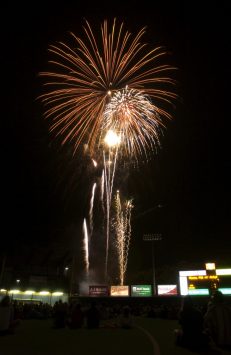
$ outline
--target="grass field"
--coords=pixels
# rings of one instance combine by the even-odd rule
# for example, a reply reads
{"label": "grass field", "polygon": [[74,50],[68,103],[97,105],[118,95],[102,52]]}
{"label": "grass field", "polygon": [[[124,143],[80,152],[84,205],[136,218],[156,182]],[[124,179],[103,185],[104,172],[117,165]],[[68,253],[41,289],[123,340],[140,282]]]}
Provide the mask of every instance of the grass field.
{"label": "grass field", "polygon": [[67,328],[63,329],[53,329],[51,320],[24,320],[16,330],[15,334],[0,337],[0,355],[130,355],[128,354],[137,355],[189,355],[196,354],[174,345],[173,329],[177,327],[177,322],[172,320],[141,318],[135,318],[135,325],[133,329],[126,330],[115,328],[103,328],[92,330],[84,329],[71,330]]}

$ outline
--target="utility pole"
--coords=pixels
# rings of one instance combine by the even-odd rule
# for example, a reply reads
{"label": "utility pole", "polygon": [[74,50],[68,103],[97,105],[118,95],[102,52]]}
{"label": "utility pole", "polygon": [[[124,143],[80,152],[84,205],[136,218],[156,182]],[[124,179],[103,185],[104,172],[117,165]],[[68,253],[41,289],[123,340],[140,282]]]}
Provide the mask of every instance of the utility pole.
{"label": "utility pole", "polygon": [[73,255],[72,257],[71,272],[69,283],[69,298],[73,297],[77,292],[77,260],[76,256]]}
{"label": "utility pole", "polygon": [[4,285],[2,285],[4,274],[5,268],[7,257],[8,256],[4,255],[2,261],[1,271],[0,276],[0,285],[1,287]]}
{"label": "utility pole", "polygon": [[159,233],[153,233],[155,234],[150,233],[148,234],[144,234],[143,236],[143,240],[146,241],[151,241],[152,243],[152,264],[153,288],[153,294],[154,296],[157,295],[156,279],[155,268],[155,251],[154,244],[157,240],[158,241],[162,240],[162,235]]}

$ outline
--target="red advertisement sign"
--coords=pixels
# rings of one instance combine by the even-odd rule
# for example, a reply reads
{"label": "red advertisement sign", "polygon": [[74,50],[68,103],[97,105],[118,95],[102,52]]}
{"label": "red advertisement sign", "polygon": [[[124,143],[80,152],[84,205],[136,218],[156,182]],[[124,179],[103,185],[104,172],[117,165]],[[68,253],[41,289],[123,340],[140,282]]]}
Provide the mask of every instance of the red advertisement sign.
{"label": "red advertisement sign", "polygon": [[98,286],[98,285],[96,286],[89,286],[89,296],[94,296],[99,297],[108,296],[109,294],[108,286],[100,286],[102,285]]}

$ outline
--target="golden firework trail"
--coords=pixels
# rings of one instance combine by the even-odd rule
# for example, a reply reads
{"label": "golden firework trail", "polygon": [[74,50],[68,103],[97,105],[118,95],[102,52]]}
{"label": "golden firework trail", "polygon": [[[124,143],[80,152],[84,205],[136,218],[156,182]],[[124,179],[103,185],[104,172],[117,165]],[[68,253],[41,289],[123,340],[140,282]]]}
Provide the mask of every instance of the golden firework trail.
{"label": "golden firework trail", "polygon": [[112,149],[114,148],[109,148],[107,152],[103,151],[104,165],[104,172],[103,177],[104,175],[105,193],[105,200],[106,222],[106,247],[105,268],[105,280],[107,280],[108,270],[108,266],[109,244],[110,235],[111,215],[111,203],[113,187],[116,167],[117,162],[118,146],[117,144],[114,150]]}
{"label": "golden firework trail", "polygon": [[89,239],[87,225],[86,219],[84,217],[83,226],[83,233],[84,237],[83,242],[83,247],[85,255],[85,265],[86,275],[88,278],[89,274]]}
{"label": "golden firework trail", "polygon": [[[74,45],[70,46],[62,42],[50,46],[49,50],[52,56],[50,63],[52,67],[51,71],[41,72],[41,76],[46,79],[47,92],[39,97],[45,105],[45,117],[51,121],[50,130],[58,136],[62,136],[62,145],[69,141],[74,141],[74,152],[81,143],[88,144],[91,152],[101,144],[101,137],[105,134],[102,127],[109,128],[111,119],[111,126],[115,125],[121,128],[124,139],[126,133],[126,152],[138,155],[142,152],[149,149],[149,144],[154,142],[157,137],[156,127],[161,123],[160,117],[172,118],[164,106],[177,96],[170,90],[162,87],[174,83],[174,80],[169,77],[169,72],[173,70],[172,66],[159,63],[167,53],[161,46],[151,50],[147,49],[146,43],[142,43],[142,38],[145,33],[145,28],[141,29],[135,36],[125,30],[123,23],[117,25],[116,20],[110,26],[106,19],[101,26],[101,36],[95,35],[88,21],[83,27],[85,36],[81,38],[71,33]],[[124,114],[124,109],[116,109],[115,102],[119,100],[120,95],[125,96],[127,101],[133,100],[133,115]],[[138,107],[139,103],[144,110],[143,114]],[[148,124],[144,118],[146,113],[148,117]],[[105,111],[107,123],[105,127]],[[132,144],[128,144],[130,137]],[[119,123],[120,119],[124,124]],[[140,133],[142,138],[138,137]]]}
{"label": "golden firework trail", "polygon": [[124,285],[124,281],[125,275],[127,268],[128,255],[130,243],[131,235],[131,210],[133,207],[132,200],[127,200],[124,206],[121,205],[119,190],[115,196],[116,216],[115,224],[116,238],[116,246],[118,254],[119,264],[119,273],[120,285]]}
{"label": "golden firework trail", "polygon": [[93,215],[94,201],[95,195],[96,183],[94,183],[92,187],[92,192],[90,202],[89,216],[90,228],[90,237],[92,236],[93,230]]}

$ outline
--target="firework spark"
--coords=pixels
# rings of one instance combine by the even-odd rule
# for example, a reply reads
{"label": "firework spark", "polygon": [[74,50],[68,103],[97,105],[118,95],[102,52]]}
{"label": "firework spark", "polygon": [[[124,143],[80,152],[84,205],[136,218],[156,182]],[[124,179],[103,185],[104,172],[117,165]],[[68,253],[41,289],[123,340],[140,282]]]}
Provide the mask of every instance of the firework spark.
{"label": "firework spark", "polygon": [[97,163],[93,158],[92,160],[94,167],[97,167]]}
{"label": "firework spark", "polygon": [[85,260],[86,274],[87,278],[89,275],[89,240],[87,227],[87,223],[85,218],[84,217],[83,226],[83,231],[84,237],[83,244],[85,256]]}
{"label": "firework spark", "polygon": [[90,227],[90,236],[92,236],[93,230],[93,215],[94,201],[95,195],[96,183],[94,183],[92,187],[92,193],[90,203],[89,215]]}
{"label": "firework spark", "polygon": [[[92,152],[101,142],[101,137],[106,133],[101,130],[104,126],[105,110],[107,114],[107,119],[114,118],[115,102],[119,100],[120,95],[125,95],[127,100],[132,100],[135,107],[132,121],[130,115],[125,116],[129,119],[128,128],[123,124],[123,134],[129,134],[132,138],[131,146],[127,146],[127,152],[140,153],[137,134],[141,133],[143,149],[149,148],[150,138],[153,134],[156,138],[156,132],[150,122],[154,118],[154,126],[158,124],[160,116],[171,117],[165,108],[160,107],[161,102],[169,103],[177,96],[170,90],[161,89],[161,85],[171,84],[175,83],[167,74],[175,68],[168,65],[160,65],[159,61],[166,53],[161,46],[151,50],[147,49],[146,44],[141,42],[146,29],[142,28],[134,38],[130,33],[124,30],[124,24],[117,25],[114,19],[111,29],[106,19],[101,26],[101,39],[94,35],[92,28],[87,21],[84,27],[85,36],[83,39],[71,33],[74,43],[73,47],[61,42],[56,45],[52,45],[49,50],[54,58],[51,62],[53,67],[52,71],[39,73],[47,80],[45,84],[48,88],[48,92],[40,96],[46,107],[45,117],[52,120],[50,130],[63,137],[62,143],[69,141],[74,141],[75,152],[81,143],[86,143]],[[139,101],[145,110],[143,115],[135,103],[139,95],[143,97]],[[142,118],[146,113],[148,117],[148,124]],[[151,100],[155,100],[155,106],[151,107]],[[117,125],[121,128],[116,117]],[[111,106],[107,106],[110,102],[112,100]],[[113,111],[113,115],[108,113]],[[128,85],[129,90],[125,89]],[[135,148],[133,151],[132,144]]]}
{"label": "firework spark", "polygon": [[126,201],[124,207],[121,204],[120,195],[118,190],[115,198],[116,212],[115,231],[116,229],[116,247],[118,252],[119,262],[119,273],[120,285],[123,285],[124,283],[125,274],[127,269],[127,265],[129,248],[131,236],[131,210],[133,207],[131,199]]}

